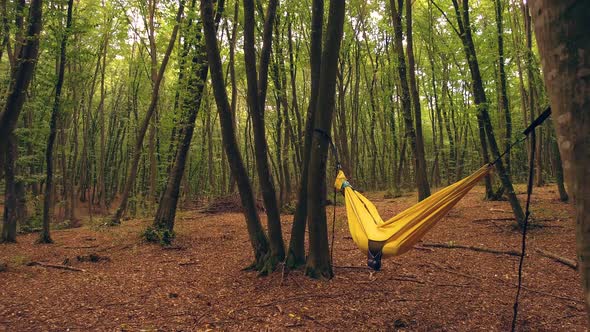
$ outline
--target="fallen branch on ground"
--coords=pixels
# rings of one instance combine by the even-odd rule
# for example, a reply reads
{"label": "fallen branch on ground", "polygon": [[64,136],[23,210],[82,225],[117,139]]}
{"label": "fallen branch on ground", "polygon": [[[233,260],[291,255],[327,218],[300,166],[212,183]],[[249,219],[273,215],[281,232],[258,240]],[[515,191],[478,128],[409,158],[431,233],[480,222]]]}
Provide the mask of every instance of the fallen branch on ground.
{"label": "fallen branch on ground", "polygon": [[427,282],[424,282],[424,281],[412,278],[400,277],[393,277],[392,280],[401,281],[410,282],[414,282],[420,284],[424,284]]}
{"label": "fallen branch on ground", "polygon": [[39,266],[47,268],[51,268],[80,272],[86,272],[85,270],[68,266],[64,265],[52,264],[48,263],[36,262],[31,262],[26,265],[28,266]]}
{"label": "fallen branch on ground", "polygon": [[336,268],[349,269],[356,269],[365,270],[369,271],[371,269],[367,266],[341,266],[335,265],[332,267]]}
{"label": "fallen branch on ground", "polygon": [[439,243],[422,243],[421,246],[424,247],[438,248],[453,249],[463,249],[475,251],[502,255],[521,256],[519,252],[512,250],[507,250],[507,251],[488,248],[484,247],[474,246],[461,245],[457,244]]}
{"label": "fallen branch on ground", "polygon": [[513,221],[515,220],[514,217],[508,217],[504,218],[489,218],[475,219],[471,221],[474,223],[488,222],[501,221]]}
{"label": "fallen branch on ground", "polygon": [[90,245],[88,246],[65,246],[64,249],[87,249],[100,247],[97,245]]}
{"label": "fallen branch on ground", "polygon": [[195,265],[199,263],[198,261],[191,261],[187,262],[182,262],[177,265],[182,266]]}
{"label": "fallen branch on ground", "polygon": [[186,248],[181,246],[166,246],[162,247],[162,250],[175,250],[182,251],[186,250]]}
{"label": "fallen branch on ground", "polygon": [[565,265],[575,270],[579,269],[578,268],[578,262],[574,260],[568,259],[551,252],[541,249],[537,248],[536,250],[540,255],[554,260],[555,261]]}

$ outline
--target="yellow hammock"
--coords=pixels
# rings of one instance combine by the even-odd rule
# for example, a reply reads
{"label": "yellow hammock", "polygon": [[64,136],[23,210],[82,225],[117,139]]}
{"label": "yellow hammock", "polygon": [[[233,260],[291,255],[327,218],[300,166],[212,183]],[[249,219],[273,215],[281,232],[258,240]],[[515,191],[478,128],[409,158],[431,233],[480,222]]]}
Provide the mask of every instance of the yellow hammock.
{"label": "yellow hammock", "polygon": [[484,166],[469,176],[440,190],[429,197],[386,221],[381,218],[375,206],[365,197],[353,189],[346,179],[344,172],[339,171],[334,185],[336,189],[344,193],[349,228],[352,238],[361,251],[367,254],[369,259],[368,263],[374,270],[379,270],[381,256],[391,256],[400,255],[408,251],[461,199],[494,167],[490,164]]}

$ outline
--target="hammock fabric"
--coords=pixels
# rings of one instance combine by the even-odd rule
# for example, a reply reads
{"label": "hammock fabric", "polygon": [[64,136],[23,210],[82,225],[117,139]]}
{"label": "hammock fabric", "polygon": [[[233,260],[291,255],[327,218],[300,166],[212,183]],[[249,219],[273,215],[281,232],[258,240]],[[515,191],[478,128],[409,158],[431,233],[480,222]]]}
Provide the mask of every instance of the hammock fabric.
{"label": "hammock fabric", "polygon": [[369,266],[376,270],[380,269],[380,261],[381,257],[400,255],[408,251],[440,220],[494,167],[490,164],[484,166],[469,176],[440,190],[434,194],[390,219],[385,221],[381,218],[375,206],[365,197],[355,190],[348,182],[343,171],[339,171],[334,185],[336,189],[344,193],[349,229],[352,237],[358,248],[369,256]]}

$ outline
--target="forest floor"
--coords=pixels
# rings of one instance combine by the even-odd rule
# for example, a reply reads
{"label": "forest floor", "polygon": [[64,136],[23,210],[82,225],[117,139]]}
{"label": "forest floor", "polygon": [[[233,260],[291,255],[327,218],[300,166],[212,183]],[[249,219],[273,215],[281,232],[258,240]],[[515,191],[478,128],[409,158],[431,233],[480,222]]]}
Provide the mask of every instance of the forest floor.
{"label": "forest floor", "polygon": [[[178,214],[176,226],[177,238],[171,248],[142,242],[140,235],[151,219],[125,221],[122,226],[106,228],[91,225],[53,232],[54,245],[34,245],[37,234],[21,235],[17,244],[0,244],[0,261],[8,264],[7,272],[0,272],[0,331],[80,331],[97,330],[143,331],[234,330],[351,330],[454,331],[510,331],[519,257],[468,250],[425,247],[429,243],[456,244],[519,251],[521,237],[514,227],[508,202],[482,202],[483,187],[475,187],[424,239],[419,248],[399,257],[384,260],[381,272],[370,272],[366,267],[366,258],[355,246],[348,233],[344,207],[338,206],[334,255],[336,276],[330,281],[309,280],[301,271],[277,272],[265,278],[241,269],[253,261],[243,216],[237,213],[203,214],[197,211],[186,211]],[[570,259],[575,259],[575,238],[572,206],[558,202],[554,185],[535,189],[532,204],[534,223],[528,235],[528,253],[524,265],[524,289],[521,295],[518,331],[586,331],[586,318],[579,278],[574,269],[538,254],[537,249],[549,251]],[[385,218],[414,204],[415,195],[385,200],[382,192],[369,195]],[[41,266],[29,266],[30,261],[69,266],[83,271],[64,270]],[[288,241],[292,216],[285,215],[283,229]],[[87,259],[90,254],[99,262],[78,261],[77,256]],[[522,200],[524,187],[517,186]]]}

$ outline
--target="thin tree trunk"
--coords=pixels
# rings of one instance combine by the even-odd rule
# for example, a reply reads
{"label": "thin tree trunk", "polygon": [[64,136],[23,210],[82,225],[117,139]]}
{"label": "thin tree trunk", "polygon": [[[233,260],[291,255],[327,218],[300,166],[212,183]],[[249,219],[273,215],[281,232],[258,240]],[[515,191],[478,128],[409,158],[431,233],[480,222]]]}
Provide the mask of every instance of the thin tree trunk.
{"label": "thin tree trunk", "polygon": [[253,247],[255,260],[253,267],[260,268],[265,265],[269,249],[268,240],[261,224],[256,208],[255,199],[252,190],[251,184],[245,168],[236,138],[232,112],[225,87],[223,76],[220,53],[218,48],[213,15],[213,6],[211,0],[201,0],[201,13],[209,66],[210,66],[211,78],[213,88],[220,120],[224,148],[228,159],[233,176],[236,180],[242,203],[248,231],[251,243]]}
{"label": "thin tree trunk", "polygon": [[58,77],[56,85],[54,103],[50,123],[50,132],[47,145],[46,154],[46,170],[47,168],[43,212],[43,228],[39,240],[40,243],[53,243],[50,234],[50,228],[52,200],[53,182],[53,148],[57,130],[57,122],[60,115],[60,111],[61,93],[63,85],[65,70],[67,40],[72,19],[73,0],[68,0],[66,27],[62,37],[60,48],[60,59],[58,73]]}
{"label": "thin tree trunk", "polygon": [[[500,100],[501,108],[504,113],[505,134],[504,139],[504,149],[508,152],[512,139],[512,122],[509,102],[507,94],[507,83],[505,69],[504,46],[504,41],[503,34],[504,36],[503,21],[503,0],[495,0],[496,19],[498,48],[499,77],[500,85]],[[505,157],[506,170],[509,175],[511,171],[511,155],[509,151]]]}
{"label": "thin tree trunk", "polygon": [[[186,91],[187,95],[181,103],[181,108],[188,108],[188,111],[181,121],[181,130],[179,134],[179,139],[178,150],[168,178],[167,184],[160,200],[157,212],[153,224],[156,229],[165,229],[171,232],[173,231],[175,216],[177,208],[181,184],[185,170],[187,158],[190,148],[190,144],[193,136],[196,118],[201,105],[209,67],[206,62],[206,52],[204,43],[201,39],[201,27],[197,26],[196,40],[197,48],[192,58],[191,74],[189,74]],[[215,23],[217,28],[224,8],[224,1],[221,0],[218,5],[216,19]]]}
{"label": "thin tree trunk", "polygon": [[18,213],[17,212],[17,192],[15,176],[15,165],[17,154],[16,137],[12,133],[2,138],[3,150],[5,186],[5,194],[4,207],[3,224],[1,242],[16,242]]}
{"label": "thin tree trunk", "polygon": [[4,162],[3,166],[5,173],[5,206],[1,242],[16,242],[16,210],[17,206],[14,173],[16,158],[16,144],[13,133],[24,104],[28,88],[31,81],[37,60],[39,48],[39,39],[42,23],[42,0],[32,0],[29,9],[29,24],[24,44],[19,50],[15,65],[11,73],[11,78],[2,113],[0,113],[0,156],[0,160]]}
{"label": "thin tree trunk", "polygon": [[[309,164],[309,176],[307,184],[307,213],[309,217],[309,252],[305,274],[314,278],[332,278],[333,274],[329,249],[326,209],[325,210],[326,180],[326,169],[329,141],[321,135],[313,135]],[[329,14],[326,32],[326,40],[322,51],[321,68],[317,105],[313,128],[318,129],[326,133],[330,132],[335,100],[336,79],[339,53],[343,31],[346,1],[342,0],[330,0]]]}
{"label": "thin tree trunk", "polygon": [[[233,16],[232,25],[231,41],[229,53],[229,66],[231,85],[231,89],[232,93],[231,98],[231,108],[232,112],[234,131],[237,131],[236,126],[237,96],[238,97],[236,78],[235,67],[235,50],[237,42],[237,29],[239,21],[239,3],[241,2],[236,0],[234,6],[234,12]],[[235,191],[236,181],[232,174],[230,174],[230,179],[229,192],[232,193]]]}
{"label": "thin tree trunk", "polygon": [[177,35],[184,8],[184,0],[181,0],[179,6],[176,18],[176,23],[173,29],[171,37],[152,89],[152,94],[150,103],[144,119],[139,129],[136,142],[134,146],[134,154],[132,162],[124,188],[121,197],[121,202],[116,212],[112,217],[111,224],[119,224],[122,217],[126,209],[131,191],[136,179],[143,141],[149,125],[150,124],[150,120],[156,109],[159,95],[159,91],[162,79],[176,40],[176,35]]}
{"label": "thin tree trunk", "polygon": [[[468,0],[463,0],[461,10],[457,0],[452,0],[454,5],[464,50],[469,66],[472,78],[472,87],[475,104],[478,106],[478,116],[483,123],[490,149],[494,158],[500,157],[500,153],[494,133],[488,111],[488,105],[477,60],[475,48],[472,37],[469,16],[469,9]],[[524,221],[524,214],[513,188],[509,175],[504,167],[503,161],[501,159],[496,162],[496,169],[504,187],[518,224],[521,226]]]}
{"label": "thin tree trunk", "polygon": [[406,38],[406,49],[408,61],[408,78],[411,98],[414,111],[415,125],[416,132],[415,133],[415,142],[416,176],[416,182],[418,189],[419,200],[422,200],[430,196],[430,187],[428,182],[427,167],[425,158],[424,141],[422,129],[422,120],[420,103],[420,99],[417,86],[415,74],[415,64],[413,48],[412,25],[412,0],[406,0],[406,27],[407,31]]}
{"label": "thin tree trunk", "polygon": [[405,127],[405,134],[409,141],[413,156],[414,165],[416,174],[415,179],[418,190],[419,201],[429,196],[429,187],[424,183],[427,179],[426,169],[422,168],[422,163],[418,160],[421,154],[418,148],[417,137],[412,116],[412,106],[410,88],[408,81],[406,62],[406,58],[403,49],[403,40],[402,23],[401,8],[396,8],[395,0],[390,0],[390,7],[394,32],[394,45],[398,60],[397,67],[400,80],[402,109]]}
{"label": "thin tree trunk", "polygon": [[306,261],[305,252],[305,231],[308,215],[308,205],[307,188],[313,129],[315,115],[317,106],[315,102],[318,97],[322,51],[322,37],[324,13],[324,0],[312,0],[312,7],[311,30],[310,52],[311,86],[310,101],[307,112],[304,139],[303,164],[296,208],[291,232],[291,236],[286,263],[288,267],[295,268],[303,265]]}
{"label": "thin tree trunk", "polygon": [[285,256],[285,251],[281,228],[280,217],[276,194],[268,161],[268,146],[265,134],[265,124],[264,113],[268,76],[268,70],[272,45],[272,32],[278,4],[278,0],[271,0],[268,5],[263,34],[263,45],[260,54],[258,79],[256,71],[256,56],[254,31],[255,23],[253,0],[244,0],[244,55],[248,89],[248,97],[249,109],[252,114],[252,121],[254,131],[256,166],[260,186],[266,211],[271,253],[268,264],[262,273],[270,272],[275,268],[277,263],[283,260]]}
{"label": "thin tree trunk", "polygon": [[[100,152],[97,170],[98,174],[97,178],[99,191],[98,195],[99,201],[99,209],[102,210],[106,209],[106,196],[105,173],[105,169],[106,161],[105,157],[106,153],[105,138],[105,100],[106,96],[105,87],[105,83],[106,61],[108,49],[109,36],[110,32],[105,31],[103,50],[102,57],[100,91],[100,100],[98,108],[100,125]],[[104,20],[107,22],[110,20],[106,19]]]}

